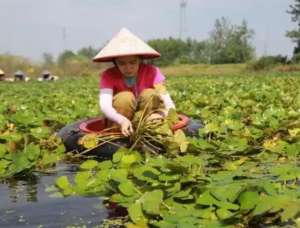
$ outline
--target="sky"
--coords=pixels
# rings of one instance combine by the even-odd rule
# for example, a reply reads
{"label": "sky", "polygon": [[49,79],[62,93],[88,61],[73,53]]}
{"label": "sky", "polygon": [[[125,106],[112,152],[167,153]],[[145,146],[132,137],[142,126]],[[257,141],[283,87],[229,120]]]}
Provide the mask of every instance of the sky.
{"label": "sky", "polygon": [[[83,47],[91,46],[95,48],[101,47],[117,33],[124,26],[144,40],[173,37],[178,39],[180,32],[180,0],[0,0],[0,54],[7,53],[27,57],[33,60],[41,60],[43,53],[50,53],[56,57],[65,49],[76,51]],[[225,16],[232,24],[239,25],[246,19],[249,28],[253,29],[255,33],[252,43],[256,50],[257,56],[266,55],[275,55],[279,54],[291,56],[295,45],[285,36],[286,31],[296,28],[296,24],[291,21],[291,16],[286,12],[295,0],[187,0],[185,21],[185,28],[181,38],[188,37],[199,40],[207,39],[214,26],[215,20]]]}

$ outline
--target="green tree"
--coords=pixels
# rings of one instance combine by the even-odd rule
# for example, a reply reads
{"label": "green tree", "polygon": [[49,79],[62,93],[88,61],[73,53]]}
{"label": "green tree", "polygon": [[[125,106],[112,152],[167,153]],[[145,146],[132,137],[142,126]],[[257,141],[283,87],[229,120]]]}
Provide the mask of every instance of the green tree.
{"label": "green tree", "polygon": [[162,66],[164,65],[168,65],[173,63],[179,58],[183,56],[188,56],[189,54],[189,48],[187,44],[187,43],[180,39],[175,39],[171,37],[167,39],[156,39],[150,40],[148,41],[149,45],[159,52],[161,52],[160,53],[162,57],[158,59],[154,60],[155,64]]}
{"label": "green tree", "polygon": [[254,49],[251,44],[251,40],[254,34],[253,30],[249,29],[245,20],[241,25],[232,25],[226,18],[222,17],[221,19],[217,19],[213,30],[210,35],[209,43],[207,51],[211,63],[217,64],[228,63],[240,63],[245,62],[253,58],[254,54]]}
{"label": "green tree", "polygon": [[97,49],[92,48],[94,47],[89,46],[87,47],[81,48],[77,53],[77,54],[85,57],[89,59],[91,59],[100,51]]}
{"label": "green tree", "polygon": [[58,57],[58,58],[57,62],[59,66],[63,68],[67,60],[74,58],[77,55],[75,54],[71,51],[69,50],[65,50],[65,51],[61,53]]}
{"label": "green tree", "polygon": [[76,55],[72,57],[67,59],[66,60],[63,67],[64,73],[64,75],[75,76],[87,76],[92,68],[90,63],[91,63],[90,59],[80,55]]}
{"label": "green tree", "polygon": [[207,42],[205,41],[199,41],[189,38],[185,41],[185,53],[176,59],[176,63],[190,64],[203,63],[208,63],[207,58],[206,49],[207,51]]}
{"label": "green tree", "polygon": [[211,61],[212,50],[211,43],[209,40],[198,41],[196,40],[187,39],[187,41],[186,41],[189,48],[189,54],[190,62],[188,63],[198,63],[209,64]]}
{"label": "green tree", "polygon": [[300,51],[300,0],[293,0],[295,1],[293,5],[290,5],[290,10],[287,11],[291,16],[292,21],[297,23],[298,28],[297,28],[293,30],[288,31],[286,35],[290,38],[292,39],[292,41],[296,43],[296,47],[294,49],[294,55],[298,54]]}
{"label": "green tree", "polygon": [[4,55],[0,55],[0,68],[5,71],[6,75],[9,76],[13,76],[15,71],[20,70],[24,72],[24,73],[29,74],[30,77],[38,72],[38,70],[36,70],[37,67],[33,65],[31,61],[25,57],[12,55],[8,54],[2,54]]}

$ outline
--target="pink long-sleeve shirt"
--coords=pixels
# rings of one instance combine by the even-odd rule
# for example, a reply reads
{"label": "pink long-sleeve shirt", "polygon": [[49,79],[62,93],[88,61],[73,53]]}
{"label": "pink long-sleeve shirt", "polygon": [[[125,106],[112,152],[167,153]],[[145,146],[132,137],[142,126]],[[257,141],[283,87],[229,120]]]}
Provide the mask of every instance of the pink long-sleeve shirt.
{"label": "pink long-sleeve shirt", "polygon": [[[122,91],[131,91],[137,98],[141,92],[145,89],[150,88],[154,88],[154,85],[161,83],[165,80],[164,76],[157,67],[147,64],[140,64],[137,77],[135,86],[131,87],[127,86],[123,78],[124,77],[117,67],[113,67],[103,72],[101,77],[100,84],[100,94],[99,99],[100,107],[102,111],[107,118],[120,124],[126,117],[120,114],[113,108],[112,103],[113,95],[114,95]],[[168,94],[160,94],[161,97],[168,111],[171,108],[176,108],[172,100]]]}

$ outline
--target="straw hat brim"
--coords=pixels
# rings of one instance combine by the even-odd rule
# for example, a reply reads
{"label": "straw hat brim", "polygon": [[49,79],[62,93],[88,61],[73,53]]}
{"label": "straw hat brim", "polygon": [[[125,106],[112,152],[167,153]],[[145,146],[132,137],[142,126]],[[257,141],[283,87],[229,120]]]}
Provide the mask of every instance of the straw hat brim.
{"label": "straw hat brim", "polygon": [[160,53],[155,50],[142,40],[138,37],[133,34],[129,31],[127,29],[123,28],[116,36],[112,38],[110,42],[93,58],[94,63],[95,62],[107,62],[112,61],[116,58],[118,57],[131,56],[139,56],[145,59],[150,59],[160,57]]}
{"label": "straw hat brim", "polygon": [[150,59],[157,58],[161,56],[158,52],[158,54],[140,53],[132,53],[130,54],[120,54],[108,56],[107,57],[95,58],[92,60],[95,62],[110,62],[119,57],[132,56],[138,56],[142,58],[143,59]]}
{"label": "straw hat brim", "polygon": [[50,75],[50,72],[48,70],[44,70],[42,73],[42,75]]}
{"label": "straw hat brim", "polygon": [[17,71],[17,73],[16,71],[14,75],[21,76],[23,76],[25,74],[21,71]]}

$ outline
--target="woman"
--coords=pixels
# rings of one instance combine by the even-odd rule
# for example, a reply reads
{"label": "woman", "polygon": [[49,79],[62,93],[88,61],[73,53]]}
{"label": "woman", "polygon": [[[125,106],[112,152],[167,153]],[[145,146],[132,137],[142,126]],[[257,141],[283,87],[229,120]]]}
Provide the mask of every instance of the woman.
{"label": "woman", "polygon": [[123,135],[128,136],[133,132],[131,121],[135,111],[144,109],[157,110],[163,108],[164,111],[158,112],[162,115],[166,114],[168,110],[175,107],[175,106],[163,84],[165,78],[157,67],[143,63],[143,59],[159,58],[160,54],[126,29],[124,28],[92,59],[96,62],[113,62],[115,66],[105,71],[101,76],[99,101],[101,110],[108,119],[119,125]]}
{"label": "woman", "polygon": [[4,71],[0,69],[0,81],[4,81],[5,79],[5,75]]}

